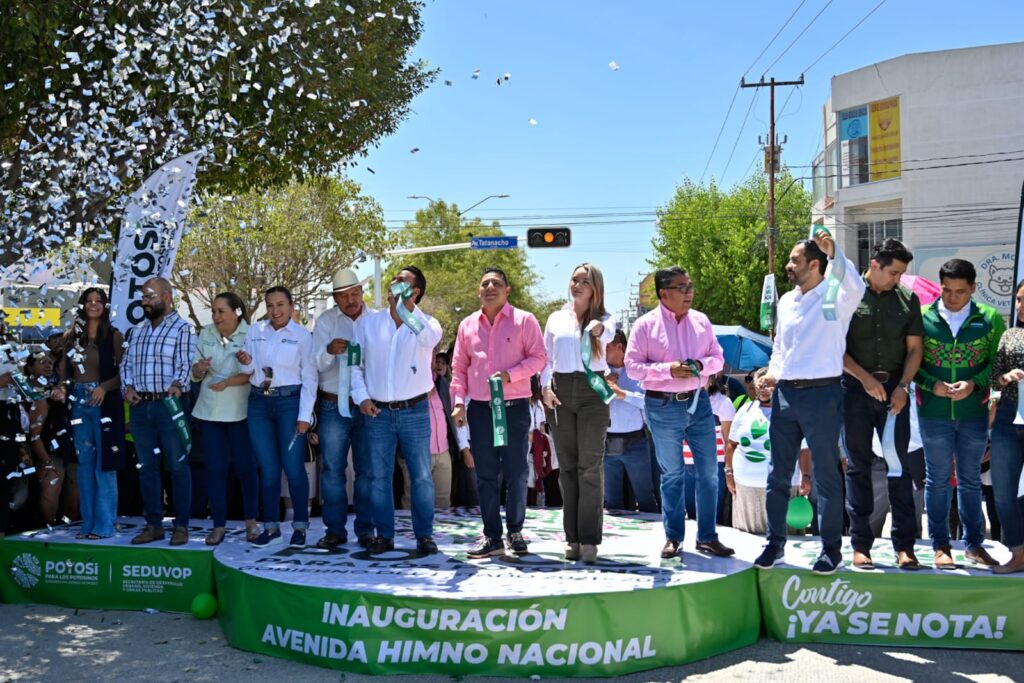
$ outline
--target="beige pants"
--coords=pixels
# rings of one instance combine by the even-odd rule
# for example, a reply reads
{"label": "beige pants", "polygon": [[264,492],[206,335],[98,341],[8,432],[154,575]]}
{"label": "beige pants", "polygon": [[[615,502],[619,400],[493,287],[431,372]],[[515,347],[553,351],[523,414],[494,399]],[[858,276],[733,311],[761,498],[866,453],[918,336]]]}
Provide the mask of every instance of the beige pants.
{"label": "beige pants", "polygon": [[[756,535],[763,535],[767,533],[766,488],[745,486],[737,483],[733,503],[732,520],[734,528]],[[799,487],[791,487],[791,498],[799,495]]]}
{"label": "beige pants", "polygon": [[[448,450],[431,455],[431,472],[434,485],[435,494],[434,509],[443,508],[451,507],[452,470],[452,460]],[[408,468],[404,458],[398,458],[404,482],[401,508],[407,510],[411,508],[411,502],[410,498],[411,484]]]}

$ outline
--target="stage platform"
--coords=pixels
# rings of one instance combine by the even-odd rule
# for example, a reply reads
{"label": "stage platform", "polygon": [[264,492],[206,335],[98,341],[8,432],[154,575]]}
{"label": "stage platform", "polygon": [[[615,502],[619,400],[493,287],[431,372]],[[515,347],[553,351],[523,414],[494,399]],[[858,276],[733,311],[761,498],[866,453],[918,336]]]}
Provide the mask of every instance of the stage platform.
{"label": "stage platform", "polygon": [[[663,528],[657,515],[606,516],[599,561],[594,565],[565,561],[560,510],[529,509],[525,534],[530,543],[528,555],[469,560],[465,553],[480,535],[481,523],[476,512],[440,511],[434,520],[438,555],[417,555],[408,512],[397,512],[395,551],[372,557],[353,541],[328,553],[312,546],[324,534],[320,519],[313,519],[306,549],[276,547],[257,549],[245,543],[242,523],[233,523],[225,542],[214,549],[203,544],[210,522],[194,523],[188,545],[171,548],[166,542],[132,547],[129,540],[144,525],[141,519],[119,519],[119,536],[102,541],[76,540],[77,524],[33,532],[0,540],[0,596],[6,602],[37,602],[76,607],[189,611],[194,595],[210,592],[218,595],[220,623],[231,645],[242,649],[356,673],[417,673],[566,676],[612,676],[711,657],[756,642],[763,626],[770,636],[783,641],[901,646],[1024,650],[1024,574],[1001,576],[965,565],[950,573],[931,569],[932,552],[925,542],[916,551],[926,568],[918,572],[898,571],[889,541],[877,540],[873,556],[879,568],[869,572],[845,569],[829,577],[809,572],[821,546],[814,537],[791,537],[784,563],[768,571],[751,567],[765,541],[729,528],[720,528],[721,541],[737,550],[735,558],[710,558],[694,552],[695,524],[688,521],[683,557],[662,561]],[[1009,552],[999,544],[987,544],[994,558],[1006,560]]]}
{"label": "stage platform", "polygon": [[[425,557],[417,556],[408,512],[398,513],[395,551],[373,557],[353,543],[331,552],[290,548],[256,549],[235,544],[222,546],[214,553],[221,622],[231,645],[253,651],[359,673],[421,673],[570,676],[607,676],[693,661],[752,644],[759,638],[760,622],[755,573],[750,564],[761,543],[731,529],[723,530],[723,542],[744,546],[739,559],[712,559],[693,552],[693,528],[682,560],[659,558],[664,536],[659,517],[606,517],[600,559],[594,566],[565,561],[560,510],[530,510],[524,532],[530,544],[528,555],[469,560],[465,554],[481,533],[478,514],[440,513],[435,517],[435,537],[441,553]],[[322,535],[322,527],[313,526],[309,535],[311,544]]]}

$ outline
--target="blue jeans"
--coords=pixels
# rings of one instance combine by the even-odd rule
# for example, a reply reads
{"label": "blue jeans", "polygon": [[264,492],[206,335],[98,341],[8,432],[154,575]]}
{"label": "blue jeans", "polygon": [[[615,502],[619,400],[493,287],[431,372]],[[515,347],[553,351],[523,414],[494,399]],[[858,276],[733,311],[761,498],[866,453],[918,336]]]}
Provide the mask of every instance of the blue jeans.
{"label": "blue jeans", "polygon": [[361,536],[373,534],[371,479],[371,466],[368,447],[365,437],[365,418],[357,407],[350,406],[351,419],[340,415],[337,402],[320,399],[318,411],[319,426],[318,430],[323,469],[321,476],[321,492],[323,499],[323,521],[327,530],[347,539],[346,524],[349,504],[346,487],[346,470],[349,448],[352,448],[354,475],[355,534]]}
{"label": "blue jeans", "polygon": [[393,481],[396,451],[396,447],[400,445],[410,473],[412,517],[414,532],[417,538],[433,536],[434,488],[431,470],[429,405],[426,399],[411,407],[397,410],[382,409],[376,417],[365,417],[365,427],[371,462],[372,520],[378,536],[385,539],[393,539],[395,534]]}
{"label": "blue jeans", "polygon": [[113,536],[118,503],[117,472],[102,470],[102,416],[101,407],[88,405],[90,395],[99,382],[77,383],[73,390],[74,401],[71,405],[72,431],[79,462],[78,479],[82,520],[81,533],[107,537]]}
{"label": "blue jeans", "polygon": [[[606,508],[612,510],[624,509],[624,477],[628,479],[640,512],[657,513],[658,508],[654,493],[649,442],[647,438],[637,438],[628,440],[621,454],[612,455],[606,450],[604,461],[605,486],[604,499]],[[616,438],[609,434],[606,441],[610,444]]]}
{"label": "blue jeans", "polygon": [[502,480],[508,484],[506,499],[506,525],[509,533],[521,532],[525,521],[529,448],[528,437],[530,426],[530,407],[527,399],[521,399],[518,404],[508,407],[506,411],[507,431],[507,446],[494,448],[492,416],[489,402],[471,400],[467,409],[467,417],[476,472],[479,501],[485,536],[491,539],[502,539],[502,523],[500,509],[500,499]]}
{"label": "blue jeans", "polygon": [[302,530],[308,528],[309,510],[309,483],[305,469],[306,438],[302,435],[295,439],[300,399],[299,386],[278,388],[279,393],[267,396],[255,386],[251,389],[248,404],[248,431],[259,468],[263,498],[265,527],[270,530],[279,529],[280,523],[281,474],[282,468],[287,479],[294,510],[293,529]]}
{"label": "blue jeans", "polygon": [[715,421],[708,394],[701,390],[695,412],[691,415],[688,411],[690,403],[645,397],[646,412],[661,473],[661,488],[663,521],[666,539],[681,542],[685,537],[685,515],[683,441],[687,441],[693,454],[697,477],[697,502],[698,542],[711,542],[718,539],[716,528],[718,489],[718,470]]}
{"label": "blue jeans", "polygon": [[1018,488],[1024,462],[1024,427],[1012,424],[1016,414],[1016,404],[1000,402],[991,435],[991,471],[997,514],[1002,527],[1002,541],[1009,548],[1024,546],[1024,497],[1018,497]]}
{"label": "blue jeans", "polygon": [[229,464],[233,464],[235,473],[241,484],[244,515],[246,520],[255,520],[258,514],[258,501],[259,483],[256,463],[251,446],[247,421],[227,422],[216,422],[197,419],[194,422],[203,454],[208,486],[208,492],[214,527],[226,526],[227,510],[227,496]]}
{"label": "blue jeans", "polygon": [[919,418],[919,429],[925,452],[926,471],[925,496],[929,533],[934,549],[950,547],[949,519],[950,499],[950,486],[954,460],[956,465],[958,509],[967,549],[980,548],[984,540],[984,520],[982,512],[981,479],[981,463],[987,444],[987,417],[980,416],[955,420]]}
{"label": "blue jeans", "polygon": [[[686,516],[691,519],[696,519],[697,511],[696,497],[697,481],[696,466],[688,464],[684,466],[684,489]],[[723,507],[725,503],[725,495],[726,487],[725,483],[724,462],[718,462],[718,479],[719,483],[718,490],[717,506],[719,517],[722,515]]]}
{"label": "blue jeans", "polygon": [[[175,518],[173,523],[175,527],[188,527],[191,499],[191,475],[189,457],[183,447],[171,416],[162,401],[144,401],[130,408],[130,428],[141,467],[139,475],[145,518],[148,525],[161,526],[164,514],[162,495],[162,465],[166,466],[171,472],[173,502]],[[183,394],[180,400],[187,412],[188,394]]]}
{"label": "blue jeans", "polygon": [[785,545],[787,536],[786,516],[791,495],[793,473],[797,463],[802,439],[806,439],[812,458],[812,470],[817,502],[817,522],[824,552],[834,559],[841,553],[844,498],[840,465],[839,441],[843,409],[843,393],[839,382],[818,387],[798,388],[787,382],[779,382],[773,394],[770,426],[771,460],[766,493],[766,509],[768,520],[768,543],[780,548]]}

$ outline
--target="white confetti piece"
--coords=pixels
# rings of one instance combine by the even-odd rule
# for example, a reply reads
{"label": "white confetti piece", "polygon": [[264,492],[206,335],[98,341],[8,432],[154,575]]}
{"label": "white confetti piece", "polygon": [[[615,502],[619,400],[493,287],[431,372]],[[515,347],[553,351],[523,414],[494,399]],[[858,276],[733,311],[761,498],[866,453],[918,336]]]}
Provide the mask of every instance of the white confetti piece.
{"label": "white confetti piece", "polygon": [[609,68],[613,71],[618,71],[620,67],[614,60],[609,63]]}

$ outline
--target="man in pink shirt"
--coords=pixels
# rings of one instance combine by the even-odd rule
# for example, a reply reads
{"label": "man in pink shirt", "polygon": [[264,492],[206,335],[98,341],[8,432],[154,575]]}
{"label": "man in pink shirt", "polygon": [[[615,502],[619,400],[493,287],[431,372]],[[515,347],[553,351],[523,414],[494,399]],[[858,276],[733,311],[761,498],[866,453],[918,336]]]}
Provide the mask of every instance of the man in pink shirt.
{"label": "man in pink shirt", "polygon": [[[505,554],[500,509],[500,489],[502,479],[507,483],[506,518],[509,546],[515,554],[527,553],[527,544],[522,534],[525,517],[528,470],[528,439],[530,420],[531,377],[543,370],[547,359],[540,325],[532,314],[515,308],[507,302],[511,288],[504,272],[497,268],[487,268],[482,275],[478,291],[482,309],[466,317],[459,326],[452,361],[451,395],[454,407],[453,416],[458,427],[468,422],[477,478],[477,483],[484,533],[481,539],[467,554],[471,559]],[[500,375],[507,417],[506,446],[495,447],[489,378]]]}
{"label": "man in pink shirt", "polygon": [[666,540],[660,555],[667,559],[678,555],[685,531],[683,440],[690,446],[697,475],[696,492],[698,530],[696,547],[698,551],[718,556],[730,556],[735,552],[719,541],[716,529],[718,482],[715,421],[708,393],[704,389],[708,378],[721,371],[724,365],[723,353],[714,334],[712,324],[706,315],[693,309],[694,287],[687,272],[677,266],[655,272],[655,286],[660,305],[637,320],[626,350],[625,365],[628,376],[640,382],[645,394],[645,410],[661,472],[662,509]]}

